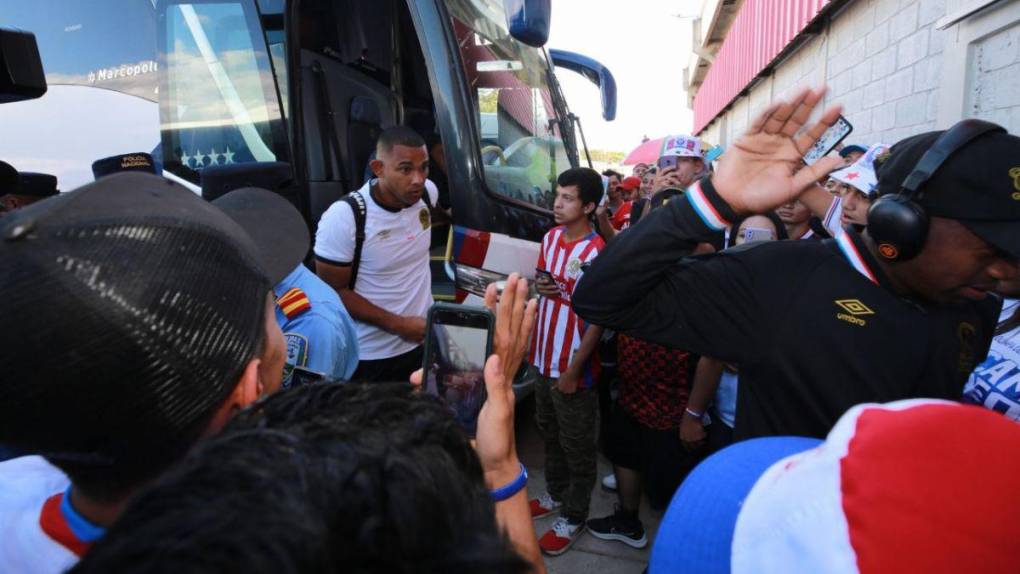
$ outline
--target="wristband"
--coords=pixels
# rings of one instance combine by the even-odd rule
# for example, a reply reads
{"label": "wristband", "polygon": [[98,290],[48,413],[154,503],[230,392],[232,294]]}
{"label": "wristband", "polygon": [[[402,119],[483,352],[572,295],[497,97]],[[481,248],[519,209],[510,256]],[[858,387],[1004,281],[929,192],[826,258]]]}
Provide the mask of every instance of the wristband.
{"label": "wristband", "polygon": [[489,491],[490,498],[495,502],[499,502],[504,501],[512,497],[522,490],[527,485],[528,474],[524,465],[520,462],[520,473],[517,478],[510,483],[501,487]]}
{"label": "wristband", "polygon": [[698,419],[701,419],[704,415],[704,413],[699,413],[690,409],[691,408],[685,408],[684,411],[687,414]]}

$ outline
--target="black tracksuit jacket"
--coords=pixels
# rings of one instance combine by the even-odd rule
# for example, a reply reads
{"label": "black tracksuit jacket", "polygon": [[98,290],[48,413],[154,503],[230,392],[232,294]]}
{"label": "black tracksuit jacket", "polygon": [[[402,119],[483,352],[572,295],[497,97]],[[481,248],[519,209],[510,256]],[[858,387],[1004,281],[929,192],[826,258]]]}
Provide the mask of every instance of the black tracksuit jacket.
{"label": "black tracksuit jacket", "polygon": [[572,299],[575,312],[587,321],[646,340],[734,363],[741,367],[734,439],[779,435],[796,435],[823,438],[842,414],[855,404],[921,397],[959,400],[968,375],[986,356],[1001,305],[997,298],[951,305],[927,305],[896,295],[860,236],[850,230],[837,239],[822,241],[782,241],[751,244],[707,256],[687,257],[698,241],[708,241],[735,214],[704,180],[688,190],[687,199],[673,200],[612,241],[585,272]]}

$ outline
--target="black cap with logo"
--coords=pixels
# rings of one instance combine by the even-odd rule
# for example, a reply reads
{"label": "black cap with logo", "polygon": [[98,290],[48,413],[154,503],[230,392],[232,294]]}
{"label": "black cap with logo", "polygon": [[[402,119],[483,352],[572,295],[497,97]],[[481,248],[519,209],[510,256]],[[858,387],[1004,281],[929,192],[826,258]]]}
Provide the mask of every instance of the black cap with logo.
{"label": "black cap with logo", "polygon": [[[978,137],[950,155],[941,166],[920,188],[922,195],[915,200],[932,216],[958,220],[975,234],[996,247],[1016,257],[1020,257],[1020,137],[1001,132],[993,132]],[[914,136],[898,142],[878,168],[878,195],[898,193],[904,181],[913,170],[924,154],[945,131],[937,131]]]}
{"label": "black cap with logo", "polygon": [[97,160],[92,165],[92,169],[95,179],[116,173],[127,171],[134,171],[159,175],[151,154],[141,152],[136,152],[127,154],[117,155]]}

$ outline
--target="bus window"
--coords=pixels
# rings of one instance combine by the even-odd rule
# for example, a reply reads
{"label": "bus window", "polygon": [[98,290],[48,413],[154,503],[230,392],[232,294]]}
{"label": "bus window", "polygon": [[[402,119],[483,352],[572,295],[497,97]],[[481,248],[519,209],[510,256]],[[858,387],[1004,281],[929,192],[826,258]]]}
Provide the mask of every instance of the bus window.
{"label": "bus window", "polygon": [[486,185],[490,191],[517,200],[524,201],[544,210],[551,210],[555,193],[555,181],[559,174],[571,167],[560,133],[547,79],[547,64],[542,51],[517,42],[507,33],[500,0],[447,0],[466,76],[475,97],[483,168]]}
{"label": "bus window", "polygon": [[155,11],[152,3],[117,0],[99,0],[84,2],[69,0],[40,0],[31,2],[0,2],[0,25],[32,32],[36,35],[49,89],[41,99],[0,105],[0,124],[4,133],[0,140],[0,158],[21,171],[35,171],[57,175],[59,189],[69,190],[93,180],[91,165],[96,159],[131,152],[153,152],[159,143],[158,85],[159,67],[155,44]]}
{"label": "bus window", "polygon": [[90,165],[98,158],[134,152],[151,152],[159,167],[198,183],[197,169],[211,164],[247,161],[287,161],[288,146],[253,0],[187,4],[131,0],[38,0],[31,2],[0,2],[1,24],[36,34],[49,91],[39,99],[0,106],[3,136],[0,140],[0,158],[20,170],[56,174],[60,190],[69,190],[94,180]]}
{"label": "bus window", "polygon": [[286,33],[284,27],[284,14],[285,4],[284,0],[258,0],[258,5],[269,50],[280,93],[282,104],[281,110],[285,119],[289,110],[287,69],[286,64]]}
{"label": "bus window", "polygon": [[194,182],[198,181],[198,172],[208,166],[247,162],[287,161],[281,155],[285,149],[280,106],[264,43],[260,46],[255,41],[262,37],[253,5],[236,3],[169,4],[166,15],[164,45],[173,48],[168,54],[165,74],[166,86],[161,115],[165,164],[164,168]]}

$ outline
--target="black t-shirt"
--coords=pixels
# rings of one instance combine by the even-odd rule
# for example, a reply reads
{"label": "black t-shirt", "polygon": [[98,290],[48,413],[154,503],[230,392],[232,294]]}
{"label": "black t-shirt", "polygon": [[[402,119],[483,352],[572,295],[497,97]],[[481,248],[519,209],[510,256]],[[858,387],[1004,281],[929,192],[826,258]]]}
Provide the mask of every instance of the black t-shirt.
{"label": "black t-shirt", "polygon": [[710,189],[703,190],[700,213],[692,201],[672,201],[608,245],[580,280],[572,300],[575,311],[587,321],[647,340],[738,364],[741,370],[734,438],[777,435],[825,436],[845,410],[862,402],[884,402],[917,396],[958,400],[968,373],[986,356],[1001,303],[994,298],[951,306],[929,306],[896,296],[859,236],[851,230],[834,240],[755,243],[706,256],[686,257],[697,241],[703,241],[718,229],[705,224],[713,218],[702,214],[708,204],[716,215],[733,221],[731,209]]}

